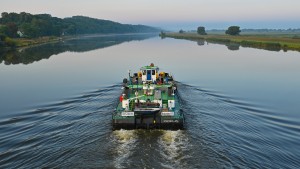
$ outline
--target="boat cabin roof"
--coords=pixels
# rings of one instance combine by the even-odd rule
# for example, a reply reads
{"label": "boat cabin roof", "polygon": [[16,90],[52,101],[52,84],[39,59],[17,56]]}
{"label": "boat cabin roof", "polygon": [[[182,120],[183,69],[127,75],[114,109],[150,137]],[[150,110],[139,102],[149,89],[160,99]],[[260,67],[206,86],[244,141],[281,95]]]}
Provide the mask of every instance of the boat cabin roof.
{"label": "boat cabin roof", "polygon": [[158,70],[160,69],[156,66],[144,66],[139,69],[141,70]]}

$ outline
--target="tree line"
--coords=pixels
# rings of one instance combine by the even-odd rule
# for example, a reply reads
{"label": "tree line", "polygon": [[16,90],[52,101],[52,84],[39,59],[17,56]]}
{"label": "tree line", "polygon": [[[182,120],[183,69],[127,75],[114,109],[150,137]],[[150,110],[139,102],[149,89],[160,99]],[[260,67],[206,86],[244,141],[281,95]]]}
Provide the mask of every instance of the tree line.
{"label": "tree line", "polygon": [[[232,35],[239,35],[241,31],[239,26],[230,26],[225,32],[225,34]],[[201,26],[200,25],[197,29],[197,33],[200,35],[207,35],[206,30],[205,32],[205,27]],[[184,33],[184,32],[182,29],[178,32],[180,33]]]}
{"label": "tree line", "polygon": [[[251,33],[251,32],[258,33],[299,33],[300,31],[300,29],[291,29],[293,28],[285,29],[240,29],[240,27],[238,26],[229,26],[227,30],[223,30],[213,29],[209,31],[212,32],[216,32],[221,33],[225,32],[225,34],[232,35],[238,35],[242,32]],[[206,30],[205,32],[205,27],[201,26],[199,26],[196,32],[200,35],[207,35]],[[184,33],[184,31],[182,29],[178,32],[180,33]],[[295,39],[296,38],[299,36],[295,35]]]}
{"label": "tree line", "polygon": [[19,13],[12,13],[2,12],[0,20],[0,35],[5,36],[12,38],[16,38],[21,36],[29,38],[33,38],[47,36],[77,35],[84,34],[109,33],[130,33],[153,32],[158,32],[159,30],[155,28],[143,25],[137,25],[123,24],[116,22],[105,20],[98,19],[82,16],[75,16],[67,18],[61,18],[53,17],[49,14],[38,14],[34,15],[29,13],[23,12]]}
{"label": "tree line", "polygon": [[[225,32],[225,34],[232,35],[239,35],[239,34],[241,31],[239,26],[230,26]],[[197,29],[197,33],[201,35],[207,35],[206,30],[205,32],[205,27],[201,26],[200,25]]]}

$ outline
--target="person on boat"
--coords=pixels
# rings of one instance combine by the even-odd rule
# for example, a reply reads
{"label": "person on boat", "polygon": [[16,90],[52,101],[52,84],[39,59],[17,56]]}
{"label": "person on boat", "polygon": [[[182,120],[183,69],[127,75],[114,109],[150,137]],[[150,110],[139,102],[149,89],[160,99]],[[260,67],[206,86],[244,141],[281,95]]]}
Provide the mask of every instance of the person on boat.
{"label": "person on boat", "polygon": [[165,78],[161,77],[160,82],[162,84],[164,84],[164,79]]}
{"label": "person on boat", "polygon": [[169,80],[167,75],[165,78],[166,84],[168,84],[168,80]]}
{"label": "person on boat", "polygon": [[151,105],[151,100],[149,98],[146,100],[147,106],[149,106]]}
{"label": "person on boat", "polygon": [[137,97],[136,103],[136,107],[139,107],[140,105],[140,101]]}
{"label": "person on boat", "polygon": [[119,99],[121,103],[123,100],[124,98],[125,100],[125,94],[123,93],[120,97]]}

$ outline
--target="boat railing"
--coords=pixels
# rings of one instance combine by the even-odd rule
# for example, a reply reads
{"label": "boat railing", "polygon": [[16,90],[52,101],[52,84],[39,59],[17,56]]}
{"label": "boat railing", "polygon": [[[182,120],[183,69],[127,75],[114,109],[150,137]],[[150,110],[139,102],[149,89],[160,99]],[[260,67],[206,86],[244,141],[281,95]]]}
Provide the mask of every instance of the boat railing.
{"label": "boat railing", "polygon": [[158,103],[151,103],[153,102],[149,103],[145,102],[147,103],[135,103],[135,107],[142,108],[159,108],[160,106],[160,104]]}

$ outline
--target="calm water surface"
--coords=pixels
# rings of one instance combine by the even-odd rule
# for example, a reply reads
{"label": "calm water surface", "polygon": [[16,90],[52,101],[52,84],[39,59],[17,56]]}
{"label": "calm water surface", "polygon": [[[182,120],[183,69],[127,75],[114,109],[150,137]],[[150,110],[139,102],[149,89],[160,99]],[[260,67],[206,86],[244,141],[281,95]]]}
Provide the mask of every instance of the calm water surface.
{"label": "calm water surface", "polygon": [[[14,51],[0,53],[0,164],[0,168],[40,168],[44,167],[57,168],[300,168],[300,163],[300,53],[291,51],[279,52],[206,43],[171,39],[160,39],[156,36],[148,35],[112,35],[76,39]],[[118,101],[118,97],[121,93],[121,81],[127,74],[128,68],[136,72],[140,67],[153,62],[163,70],[173,73],[178,83],[179,93],[181,97],[181,107],[186,116],[186,130],[173,131],[153,130],[111,131],[111,115]]]}

